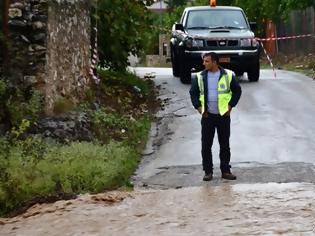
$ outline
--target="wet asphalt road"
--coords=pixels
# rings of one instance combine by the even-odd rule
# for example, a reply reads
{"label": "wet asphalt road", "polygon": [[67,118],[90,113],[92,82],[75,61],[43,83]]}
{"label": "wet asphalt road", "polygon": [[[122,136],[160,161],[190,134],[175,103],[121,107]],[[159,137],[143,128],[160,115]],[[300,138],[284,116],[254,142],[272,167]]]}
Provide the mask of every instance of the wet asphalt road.
{"label": "wet asphalt road", "polygon": [[[272,70],[262,70],[259,83],[249,83],[246,76],[239,80],[243,91],[241,99],[237,107],[231,113],[231,158],[232,170],[239,178],[235,181],[228,181],[220,179],[219,160],[219,148],[216,137],[213,148],[214,170],[214,178],[210,185],[220,185],[223,181],[231,184],[248,183],[265,183],[274,182],[279,183],[302,182],[315,183],[315,124],[314,120],[315,114],[315,81],[298,73],[277,70],[277,77],[274,78]],[[134,71],[141,77],[153,72],[155,82],[160,88],[160,97],[165,106],[157,115],[157,121],[152,128],[150,140],[145,151],[143,160],[134,178],[137,187],[164,188],[177,188],[204,185],[201,180],[203,175],[201,164],[201,151],[200,116],[192,107],[189,96],[190,85],[183,85],[178,78],[173,77],[170,68],[135,68]]]}

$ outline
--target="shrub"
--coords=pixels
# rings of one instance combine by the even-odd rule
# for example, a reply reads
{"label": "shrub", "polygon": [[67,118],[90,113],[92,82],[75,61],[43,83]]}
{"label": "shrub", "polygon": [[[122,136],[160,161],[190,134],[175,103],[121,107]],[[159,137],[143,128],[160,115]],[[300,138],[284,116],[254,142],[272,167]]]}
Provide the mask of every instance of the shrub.
{"label": "shrub", "polygon": [[[38,120],[43,111],[44,104],[43,103],[43,98],[42,94],[38,91],[29,91],[27,94],[19,89],[15,89],[15,92],[11,95],[6,95],[3,102],[5,107],[8,112],[7,117],[9,117],[11,125],[15,127],[19,126],[23,119],[27,119],[32,123]],[[8,91],[5,92],[8,93]]]}

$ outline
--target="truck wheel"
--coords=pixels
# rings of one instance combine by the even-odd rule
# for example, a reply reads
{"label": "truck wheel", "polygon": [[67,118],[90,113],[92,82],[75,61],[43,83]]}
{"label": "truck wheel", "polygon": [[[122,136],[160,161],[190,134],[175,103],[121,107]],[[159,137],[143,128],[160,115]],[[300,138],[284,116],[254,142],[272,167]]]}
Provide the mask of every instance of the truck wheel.
{"label": "truck wheel", "polygon": [[183,84],[187,84],[191,83],[191,70],[190,66],[186,65],[188,64],[183,63],[180,68],[180,79]]}
{"label": "truck wheel", "polygon": [[179,60],[177,59],[176,54],[174,50],[175,49],[171,49],[171,56],[172,66],[173,76],[178,77],[180,75],[179,64]]}
{"label": "truck wheel", "polygon": [[260,72],[260,66],[259,62],[257,63],[255,63],[257,64],[252,67],[254,68],[252,68],[247,72],[248,74],[248,78],[250,82],[257,82],[259,80]]}

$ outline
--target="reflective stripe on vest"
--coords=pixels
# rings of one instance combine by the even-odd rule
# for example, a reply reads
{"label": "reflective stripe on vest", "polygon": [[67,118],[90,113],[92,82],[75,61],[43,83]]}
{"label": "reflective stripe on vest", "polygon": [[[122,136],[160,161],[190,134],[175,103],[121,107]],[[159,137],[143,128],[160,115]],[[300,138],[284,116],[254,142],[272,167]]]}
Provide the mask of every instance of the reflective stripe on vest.
{"label": "reflective stripe on vest", "polygon": [[202,72],[198,73],[197,72],[197,77],[200,94],[199,96],[199,100],[201,104],[202,111],[201,113],[203,114],[205,110],[205,106],[204,91],[204,86],[203,79],[201,73]]}
{"label": "reflective stripe on vest", "polygon": [[[233,72],[230,70],[225,69],[226,73],[222,75],[219,79],[218,84],[218,107],[219,113],[221,116],[225,114],[228,110],[228,105],[230,100],[232,96],[232,93],[230,89],[230,84],[232,80]],[[204,84],[203,77],[200,71],[197,75],[198,85],[200,93],[199,100],[201,104],[202,112],[203,114],[205,111],[205,105]]]}

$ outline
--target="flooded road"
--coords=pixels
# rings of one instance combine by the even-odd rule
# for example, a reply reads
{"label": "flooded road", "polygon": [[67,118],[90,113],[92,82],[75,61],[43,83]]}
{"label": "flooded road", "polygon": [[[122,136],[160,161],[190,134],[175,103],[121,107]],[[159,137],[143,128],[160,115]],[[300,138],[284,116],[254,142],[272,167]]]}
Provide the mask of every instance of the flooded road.
{"label": "flooded road", "polygon": [[135,186],[135,192],[112,192],[95,195],[84,195],[74,200],[57,202],[53,204],[37,205],[28,210],[25,214],[9,219],[0,219],[0,236],[55,236],[59,235],[80,236],[161,235],[183,235],[187,236],[220,235],[288,235],[315,236],[315,127],[315,82],[300,74],[283,71],[277,71],[278,78],[274,79],[270,70],[261,70],[261,79],[258,84],[241,81],[243,95],[237,108],[233,110],[231,128],[232,172],[238,176],[237,181],[227,181],[220,178],[218,151],[218,145],[214,143],[214,179],[209,182],[203,182],[200,149],[200,116],[192,107],[188,94],[189,86],[181,84],[178,78],[172,78],[170,68],[137,68],[135,72],[140,76],[155,71],[155,82],[160,88],[160,98],[165,107],[157,113],[157,121],[152,127],[149,141],[141,163],[132,180]]}
{"label": "flooded road", "polygon": [[247,235],[305,235],[313,236],[315,232],[315,186],[311,184],[290,183],[286,184],[268,183],[270,184],[242,184],[232,185],[226,184],[214,187],[206,184],[204,186],[179,189],[157,190],[138,190],[132,193],[125,193],[101,194],[93,197],[89,196],[84,196],[79,199],[66,202],[62,201],[57,203],[32,209],[25,215],[5,221],[1,220],[0,235],[35,236],[52,235],[50,236],[70,235],[103,236],[107,235],[116,236],[126,235],[130,236],[165,235]]}

